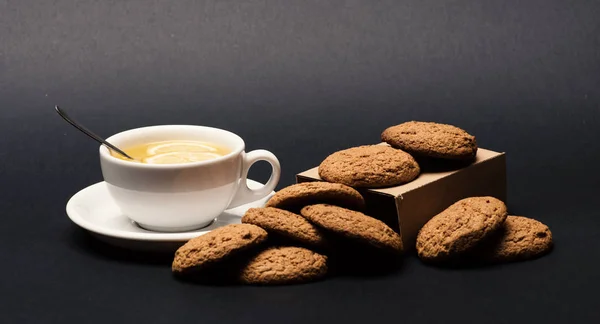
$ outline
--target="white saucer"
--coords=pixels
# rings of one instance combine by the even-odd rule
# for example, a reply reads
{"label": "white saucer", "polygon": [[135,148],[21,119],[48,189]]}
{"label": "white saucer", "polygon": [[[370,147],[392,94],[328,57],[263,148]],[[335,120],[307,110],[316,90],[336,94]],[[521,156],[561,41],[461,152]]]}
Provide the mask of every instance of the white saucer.
{"label": "white saucer", "polygon": [[[70,219],[77,225],[93,234],[98,238],[110,244],[131,249],[138,249],[150,251],[173,250],[192,238],[200,236],[224,225],[240,223],[241,218],[248,209],[254,207],[262,207],[274,192],[262,199],[234,208],[225,211],[212,223],[208,226],[197,230],[171,233],[149,231],[140,227],[134,222],[122,214],[109,193],[105,182],[99,182],[84,189],[75,194],[67,203],[66,211]],[[249,188],[254,189],[259,188],[264,185],[248,178],[247,183]]]}

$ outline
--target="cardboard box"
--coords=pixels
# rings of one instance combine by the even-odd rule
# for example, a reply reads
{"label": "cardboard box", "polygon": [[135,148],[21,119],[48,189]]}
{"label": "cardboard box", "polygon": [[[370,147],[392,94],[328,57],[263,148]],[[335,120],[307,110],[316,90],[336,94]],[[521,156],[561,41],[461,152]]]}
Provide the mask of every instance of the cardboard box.
{"label": "cardboard box", "polygon": [[[505,153],[500,153],[480,148],[477,153],[476,159],[472,164],[465,166],[440,165],[434,166],[421,163],[422,173],[418,178],[411,182],[400,186],[378,189],[369,189],[359,190],[365,198],[367,205],[366,214],[379,219],[401,234],[405,247],[410,250],[414,247],[416,236],[421,227],[431,218],[442,211],[455,202],[466,197],[479,196],[492,196],[506,202],[506,162]],[[318,167],[316,167],[296,175],[296,182],[322,181],[318,174]]]}

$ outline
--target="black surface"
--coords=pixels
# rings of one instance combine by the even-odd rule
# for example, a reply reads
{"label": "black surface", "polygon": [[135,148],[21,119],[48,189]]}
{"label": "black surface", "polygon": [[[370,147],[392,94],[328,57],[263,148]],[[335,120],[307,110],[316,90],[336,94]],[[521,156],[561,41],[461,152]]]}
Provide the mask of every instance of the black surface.
{"label": "black surface", "polygon": [[[598,306],[600,217],[599,181],[600,97],[600,4],[596,1],[431,1],[0,1],[0,208],[2,219],[0,227],[0,323],[213,322],[324,322],[361,323],[480,322],[492,323],[527,322],[600,323]],[[313,166],[331,152],[354,145],[376,142],[382,128],[410,119],[455,123],[476,135],[482,147],[507,152],[510,212],[540,219],[551,227],[557,247],[551,255],[535,261],[483,269],[453,270],[426,267],[411,255],[398,274],[372,278],[336,278],[309,285],[267,288],[247,287],[207,287],[180,283],[171,277],[168,258],[150,258],[104,247],[70,223],[63,208],[70,195],[101,179],[96,144],[60,119],[52,109],[58,103],[84,124],[106,136],[126,129],[153,124],[192,123],[226,128],[243,136],[249,149],[264,148],[275,152],[284,166],[280,187],[293,183],[295,173]],[[264,181],[269,168],[260,165],[251,172],[254,178]]]}

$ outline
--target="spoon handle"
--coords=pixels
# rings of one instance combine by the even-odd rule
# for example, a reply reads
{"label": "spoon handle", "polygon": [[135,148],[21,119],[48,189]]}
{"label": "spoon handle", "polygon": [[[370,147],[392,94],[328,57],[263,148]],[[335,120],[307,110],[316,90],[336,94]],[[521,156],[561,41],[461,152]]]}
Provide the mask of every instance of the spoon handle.
{"label": "spoon handle", "polygon": [[73,126],[82,132],[98,142],[106,146],[124,156],[132,160],[133,158],[118,148],[106,141],[102,138],[75,121],[67,115],[67,113],[60,109],[60,108],[57,104],[55,107],[56,112],[66,121]]}

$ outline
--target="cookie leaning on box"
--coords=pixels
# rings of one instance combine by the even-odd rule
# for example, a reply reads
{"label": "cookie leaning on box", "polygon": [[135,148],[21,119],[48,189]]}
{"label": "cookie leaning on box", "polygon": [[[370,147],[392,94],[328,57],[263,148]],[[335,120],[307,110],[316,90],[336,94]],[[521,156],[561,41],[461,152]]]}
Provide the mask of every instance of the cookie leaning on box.
{"label": "cookie leaning on box", "polygon": [[419,175],[420,171],[419,165],[411,155],[401,150],[390,147],[386,145],[366,145],[342,150],[334,153],[328,156],[318,167],[318,174],[325,181],[344,184],[348,186],[360,188],[377,188],[393,186],[403,184],[413,180]]}
{"label": "cookie leaning on box", "polygon": [[389,144],[393,147],[401,149],[416,156],[458,160],[470,160],[474,158],[477,152],[477,145],[475,137],[471,135],[462,129],[451,125],[427,122],[410,121],[385,129],[381,135],[381,139]]}
{"label": "cookie leaning on box", "polygon": [[503,202],[493,197],[472,197],[460,200],[429,220],[420,230],[417,237],[416,247],[419,258],[427,262],[443,262],[461,256],[470,251],[501,228],[507,216],[507,208]]}

